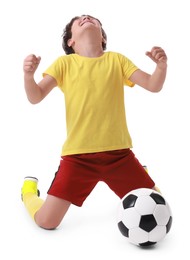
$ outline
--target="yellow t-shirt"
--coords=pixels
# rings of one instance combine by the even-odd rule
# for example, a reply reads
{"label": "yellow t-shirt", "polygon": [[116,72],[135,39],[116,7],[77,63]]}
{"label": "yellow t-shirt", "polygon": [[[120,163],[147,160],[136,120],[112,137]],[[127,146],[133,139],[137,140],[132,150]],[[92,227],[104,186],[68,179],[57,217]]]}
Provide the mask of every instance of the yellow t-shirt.
{"label": "yellow t-shirt", "polygon": [[111,52],[105,52],[101,57],[91,58],[80,56],[76,54],[72,54],[59,57],[43,74],[47,74],[55,78],[59,87],[63,92],[65,96],[67,131],[67,138],[62,149],[62,155],[89,153],[113,150],[123,149],[132,147],[132,141],[127,127],[124,103],[124,85],[135,86],[129,79],[133,72],[138,69],[129,59],[119,53]]}

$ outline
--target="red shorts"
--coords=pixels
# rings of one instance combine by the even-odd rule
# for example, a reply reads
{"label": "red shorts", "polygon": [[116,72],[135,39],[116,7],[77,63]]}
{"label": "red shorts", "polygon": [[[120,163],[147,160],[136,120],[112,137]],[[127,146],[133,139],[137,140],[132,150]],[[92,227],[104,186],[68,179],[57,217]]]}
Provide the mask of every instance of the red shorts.
{"label": "red shorts", "polygon": [[143,167],[136,158],[133,152],[129,149],[124,149],[120,150],[95,153],[63,156],[61,159],[59,168],[48,191],[48,194],[64,199],[80,207],[99,181],[103,181],[121,198],[130,191],[137,188],[153,188],[155,184]]}

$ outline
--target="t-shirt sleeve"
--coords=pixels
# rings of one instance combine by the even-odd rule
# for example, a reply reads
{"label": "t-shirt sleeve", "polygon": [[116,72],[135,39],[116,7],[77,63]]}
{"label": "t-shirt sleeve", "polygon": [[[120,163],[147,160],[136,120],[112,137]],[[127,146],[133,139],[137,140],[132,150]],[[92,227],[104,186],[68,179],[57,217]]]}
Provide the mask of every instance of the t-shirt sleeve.
{"label": "t-shirt sleeve", "polygon": [[132,87],[136,84],[134,83],[133,82],[129,80],[130,76],[137,70],[139,69],[131,60],[124,56],[121,56],[122,69],[123,69],[124,84],[130,87]]}
{"label": "t-shirt sleeve", "polygon": [[56,81],[57,82],[57,86],[61,88],[63,91],[63,86],[64,70],[65,72],[64,66],[65,68],[64,64],[63,57],[60,57],[54,61],[43,73],[42,76],[44,77],[45,75],[49,75],[53,77]]}

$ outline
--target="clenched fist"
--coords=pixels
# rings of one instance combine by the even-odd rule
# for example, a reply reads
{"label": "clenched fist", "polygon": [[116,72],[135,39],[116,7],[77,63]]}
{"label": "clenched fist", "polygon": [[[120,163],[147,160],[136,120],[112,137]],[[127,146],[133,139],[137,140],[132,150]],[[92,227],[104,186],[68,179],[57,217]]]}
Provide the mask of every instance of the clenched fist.
{"label": "clenched fist", "polygon": [[23,68],[23,69],[25,73],[34,74],[34,73],[36,70],[40,62],[41,58],[42,57],[37,57],[33,54],[30,55],[29,55],[24,59]]}
{"label": "clenched fist", "polygon": [[149,53],[147,50],[146,55],[150,58],[161,68],[165,68],[167,64],[167,57],[164,50],[160,47],[153,47]]}

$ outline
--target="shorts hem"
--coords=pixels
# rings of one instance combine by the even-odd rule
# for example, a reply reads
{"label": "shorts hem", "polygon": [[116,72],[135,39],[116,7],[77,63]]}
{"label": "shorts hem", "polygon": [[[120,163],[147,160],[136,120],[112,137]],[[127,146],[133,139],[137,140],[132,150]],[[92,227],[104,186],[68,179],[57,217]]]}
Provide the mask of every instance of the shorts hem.
{"label": "shorts hem", "polygon": [[78,202],[66,197],[67,196],[63,196],[57,195],[49,191],[48,190],[47,194],[61,199],[65,200],[78,207],[81,207],[82,206],[84,201],[82,202]]}

